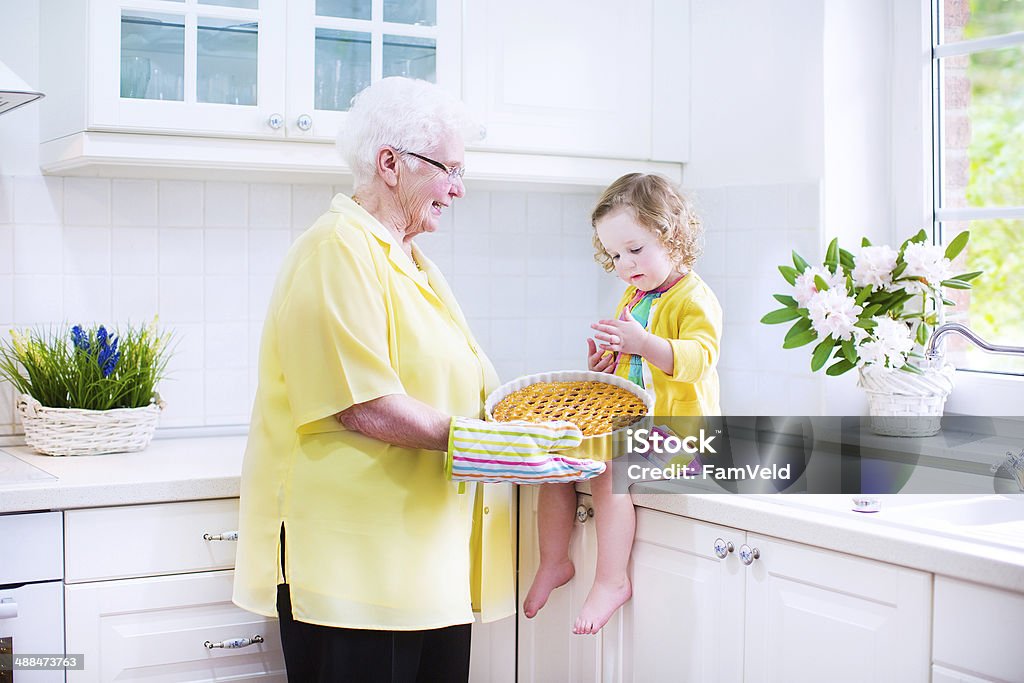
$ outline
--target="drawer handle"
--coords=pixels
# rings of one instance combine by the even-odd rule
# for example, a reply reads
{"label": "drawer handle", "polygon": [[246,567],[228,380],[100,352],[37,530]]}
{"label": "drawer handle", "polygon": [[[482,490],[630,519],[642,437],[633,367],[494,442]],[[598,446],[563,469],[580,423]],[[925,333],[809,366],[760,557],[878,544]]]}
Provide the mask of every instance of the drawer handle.
{"label": "drawer handle", "polygon": [[0,601],[0,619],[16,618],[18,615],[18,603],[11,598],[5,598]]}
{"label": "drawer handle", "polygon": [[264,643],[264,638],[257,634],[250,638],[238,638],[226,640],[219,642],[212,642],[208,640],[204,642],[204,647],[208,649],[222,648],[231,649],[243,648],[255,644]]}
{"label": "drawer handle", "polygon": [[227,531],[217,534],[204,533],[203,539],[207,541],[237,541],[238,537],[238,531]]}

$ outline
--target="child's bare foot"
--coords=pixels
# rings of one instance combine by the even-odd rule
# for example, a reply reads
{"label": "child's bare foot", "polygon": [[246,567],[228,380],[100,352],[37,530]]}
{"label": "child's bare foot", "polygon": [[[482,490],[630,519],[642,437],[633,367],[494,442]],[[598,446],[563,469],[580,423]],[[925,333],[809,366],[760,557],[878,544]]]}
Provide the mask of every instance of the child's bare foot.
{"label": "child's bare foot", "polygon": [[533,618],[546,603],[551,592],[571,580],[574,575],[574,567],[571,561],[567,559],[562,562],[551,566],[541,565],[538,569],[533,582],[524,602],[524,615],[528,618]]}
{"label": "child's bare foot", "polygon": [[595,634],[603,627],[618,608],[631,598],[631,584],[625,576],[621,582],[610,584],[596,581],[588,595],[579,615],[574,624],[572,631],[576,634]]}

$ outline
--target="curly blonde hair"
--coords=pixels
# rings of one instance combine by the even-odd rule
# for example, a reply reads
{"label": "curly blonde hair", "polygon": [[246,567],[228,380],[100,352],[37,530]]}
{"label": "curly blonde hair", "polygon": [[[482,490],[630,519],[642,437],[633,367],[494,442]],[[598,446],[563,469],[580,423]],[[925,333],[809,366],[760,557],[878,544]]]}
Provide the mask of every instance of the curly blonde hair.
{"label": "curly blonde hair", "polygon": [[604,191],[592,213],[591,221],[594,231],[592,239],[596,251],[595,260],[608,272],[612,272],[614,267],[611,257],[604,248],[597,234],[596,226],[599,221],[613,211],[620,208],[629,208],[639,223],[656,234],[676,266],[690,269],[702,252],[703,225],[690,201],[667,179],[662,176],[653,174],[630,173],[619,178]]}

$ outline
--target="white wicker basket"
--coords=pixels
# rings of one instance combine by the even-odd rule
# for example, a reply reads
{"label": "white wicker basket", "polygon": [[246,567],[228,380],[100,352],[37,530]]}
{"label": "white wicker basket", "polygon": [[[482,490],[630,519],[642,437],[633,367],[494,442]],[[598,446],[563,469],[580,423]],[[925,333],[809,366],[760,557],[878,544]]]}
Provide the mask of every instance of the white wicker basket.
{"label": "white wicker basket", "polygon": [[144,449],[153,437],[160,413],[165,405],[158,395],[154,395],[154,403],[141,408],[128,408],[99,411],[94,410],[54,408],[44,406],[32,396],[22,395],[18,403],[18,408],[24,428],[26,443],[40,453],[58,456],[92,455],[136,451]]}
{"label": "white wicker basket", "polygon": [[876,366],[867,366],[860,369],[858,385],[865,390],[868,400],[871,431],[881,435],[917,437],[930,436],[939,432],[945,402],[953,388],[954,367],[948,365],[938,369],[927,370],[922,375]]}

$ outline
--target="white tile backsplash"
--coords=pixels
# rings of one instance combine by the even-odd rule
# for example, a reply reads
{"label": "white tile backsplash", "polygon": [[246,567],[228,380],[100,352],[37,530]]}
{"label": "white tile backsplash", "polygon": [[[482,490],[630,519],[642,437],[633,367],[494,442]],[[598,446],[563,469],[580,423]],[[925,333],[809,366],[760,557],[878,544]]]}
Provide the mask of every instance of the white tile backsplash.
{"label": "white tile backsplash", "polygon": [[63,178],[50,176],[16,176],[14,180],[13,215],[13,222],[20,224],[58,224],[62,222],[63,193]]}
{"label": "white tile backsplash", "polygon": [[110,226],[96,227],[81,227],[77,225],[69,225],[63,229],[63,271],[65,275],[102,275],[109,276],[111,272],[111,230]]}
{"label": "white tile backsplash", "polygon": [[[44,177],[0,176],[0,327],[92,320],[109,324],[148,322],[155,314],[177,339],[168,379],[160,389],[168,404],[161,425],[193,426],[247,422],[257,381],[256,368],[262,324],[278,268],[292,240],[321,215],[340,186]],[[512,189],[471,191],[443,215],[439,232],[419,238],[422,247],[447,277],[477,339],[493,359],[503,381],[527,372],[586,368],[586,341],[593,321],[612,315],[625,285],[594,262],[589,217],[598,192],[523,192]],[[756,321],[775,305],[770,293],[783,290],[776,268],[794,247],[811,259],[819,249],[818,186],[814,183],[785,186],[693,188],[707,230],[705,255],[696,266],[724,303],[726,326],[721,364],[724,409],[734,414],[812,414],[823,402],[820,379],[807,371],[808,353],[780,349],[785,326],[771,328]],[[18,432],[7,385],[0,387],[0,434]]]}
{"label": "white tile backsplash", "polygon": [[249,187],[244,183],[216,182],[206,182],[204,190],[204,225],[208,227],[242,227],[248,225]]}
{"label": "white tile backsplash", "polygon": [[75,177],[64,179],[64,206],[63,221],[69,225],[90,225],[109,226],[111,221],[111,181],[107,179],[95,178],[80,178]]}
{"label": "white tile backsplash", "polygon": [[157,228],[151,227],[113,227],[111,233],[111,264],[112,272],[115,276],[120,275],[154,276],[158,272],[159,254],[159,232]]}
{"label": "white tile backsplash", "polygon": [[185,227],[199,227],[203,225],[204,213],[203,204],[204,200],[203,183],[196,181],[183,181],[161,180],[158,186],[158,221],[160,226]]}
{"label": "white tile backsplash", "polygon": [[158,208],[158,186],[156,180],[116,179],[112,181],[112,204],[111,209],[112,225],[116,226],[139,227],[152,227],[158,224],[157,216]]}
{"label": "white tile backsplash", "polygon": [[249,187],[249,200],[248,212],[249,226],[255,228],[289,228],[291,219],[291,186],[281,184],[254,184]]}
{"label": "white tile backsplash", "polygon": [[13,226],[0,224],[0,274],[9,274],[14,272],[14,230]]}

